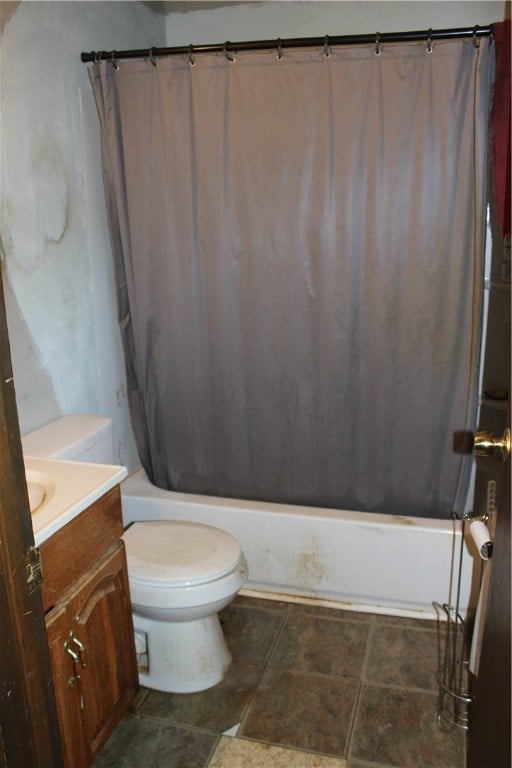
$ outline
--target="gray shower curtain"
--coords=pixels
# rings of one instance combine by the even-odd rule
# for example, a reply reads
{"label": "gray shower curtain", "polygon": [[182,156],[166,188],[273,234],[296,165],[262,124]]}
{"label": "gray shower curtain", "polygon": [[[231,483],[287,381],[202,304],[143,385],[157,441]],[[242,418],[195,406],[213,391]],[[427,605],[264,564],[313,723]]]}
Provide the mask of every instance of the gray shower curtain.
{"label": "gray shower curtain", "polygon": [[453,433],[475,427],[486,192],[487,129],[493,53],[487,39],[477,48],[469,41],[436,42],[431,54],[422,43],[386,45],[379,56],[372,47],[333,48],[327,57],[322,49],[287,50],[279,61],[274,51],[240,53],[232,63],[222,54],[197,55],[193,67],[186,56],[147,60],[97,63],[89,69],[101,124],[105,189],[117,279],[119,318],[124,346],[133,425],[143,466],[155,484],[179,491],[427,517],[447,517],[461,504],[467,485],[468,458],[453,450]]}

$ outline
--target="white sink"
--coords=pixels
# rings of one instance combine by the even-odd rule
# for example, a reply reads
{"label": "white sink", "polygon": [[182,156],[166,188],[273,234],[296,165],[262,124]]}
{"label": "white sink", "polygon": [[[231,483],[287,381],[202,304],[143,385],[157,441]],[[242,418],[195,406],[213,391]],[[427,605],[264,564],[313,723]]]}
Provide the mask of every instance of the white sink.
{"label": "white sink", "polygon": [[93,503],[127,476],[127,470],[123,466],[38,458],[25,455],[24,460],[35,545],[38,546],[64,525]]}
{"label": "white sink", "polygon": [[54,485],[50,476],[47,474],[31,468],[26,468],[26,480],[31,514],[33,513],[45,503],[50,500],[54,492]]}
{"label": "white sink", "polygon": [[32,481],[27,478],[27,487],[29,499],[30,511],[33,512],[44,502],[46,495],[46,490],[44,486],[38,482]]}

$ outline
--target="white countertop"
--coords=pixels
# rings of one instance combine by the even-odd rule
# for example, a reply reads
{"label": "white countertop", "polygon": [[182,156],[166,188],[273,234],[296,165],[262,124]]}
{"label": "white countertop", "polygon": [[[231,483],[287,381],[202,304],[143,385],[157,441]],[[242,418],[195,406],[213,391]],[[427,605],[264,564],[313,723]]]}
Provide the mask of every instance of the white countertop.
{"label": "white countertop", "polygon": [[34,533],[35,545],[38,546],[81,512],[122,481],[127,475],[127,470],[124,466],[99,464],[62,460],[47,459],[24,456],[25,467],[31,500],[35,498],[37,505],[31,513]]}

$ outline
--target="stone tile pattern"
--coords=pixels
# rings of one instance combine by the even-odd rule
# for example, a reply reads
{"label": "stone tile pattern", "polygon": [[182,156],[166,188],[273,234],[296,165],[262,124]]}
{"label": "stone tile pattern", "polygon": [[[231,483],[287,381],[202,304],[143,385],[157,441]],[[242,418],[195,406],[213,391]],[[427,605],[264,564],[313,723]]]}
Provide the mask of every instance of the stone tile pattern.
{"label": "stone tile pattern", "polygon": [[207,768],[347,768],[347,764],[344,759],[325,756],[314,753],[295,750],[274,746],[264,743],[238,738],[221,737],[220,742]]}
{"label": "stone tile pattern", "polygon": [[447,733],[437,725],[437,688],[435,674],[439,664],[442,633],[436,623],[239,596],[220,616],[234,662],[224,681],[209,690],[193,694],[169,694],[142,689],[129,714],[123,719],[94,763],[96,768],[282,768],[465,768],[465,734],[457,728]]}

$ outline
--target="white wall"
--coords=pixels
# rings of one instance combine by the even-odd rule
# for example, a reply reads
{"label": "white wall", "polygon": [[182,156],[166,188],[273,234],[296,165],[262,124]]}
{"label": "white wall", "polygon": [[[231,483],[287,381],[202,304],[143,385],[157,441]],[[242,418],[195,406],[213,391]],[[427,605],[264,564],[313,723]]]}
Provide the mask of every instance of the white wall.
{"label": "white wall", "polygon": [[355,34],[436,28],[462,27],[487,24],[504,19],[505,1],[495,2],[491,0],[401,0],[397,1],[385,0],[329,0],[296,1],[290,0],[273,0],[269,2],[225,3],[225,7],[218,7],[220,3],[212,3],[212,8],[204,8],[205,3],[171,3],[170,6],[179,9],[167,16],[167,36],[169,45],[178,45],[275,38]]}
{"label": "white wall", "polygon": [[101,176],[99,130],[86,67],[80,60],[81,50],[165,46],[165,24],[162,16],[139,2],[1,2],[1,224],[4,284],[20,425],[23,433],[68,412],[98,412],[113,416],[117,459],[132,466],[138,462],[129,425],[124,375],[117,329],[109,239],[105,221]]}

